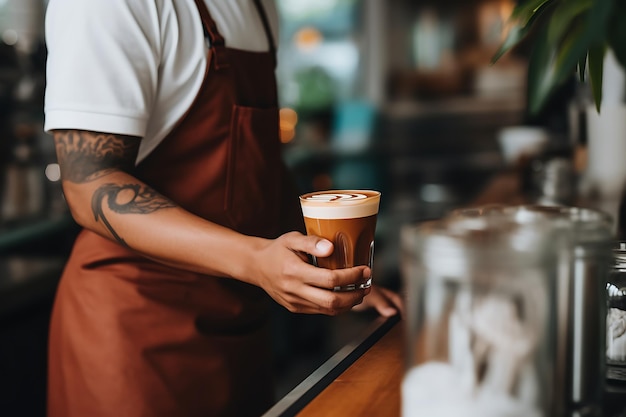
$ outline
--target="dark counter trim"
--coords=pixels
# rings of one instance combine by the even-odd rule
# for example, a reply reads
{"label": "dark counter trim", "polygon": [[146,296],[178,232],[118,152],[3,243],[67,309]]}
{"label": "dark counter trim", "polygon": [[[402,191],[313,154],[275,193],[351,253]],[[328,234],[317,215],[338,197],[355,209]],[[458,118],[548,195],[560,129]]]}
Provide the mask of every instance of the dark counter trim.
{"label": "dark counter trim", "polygon": [[342,348],[272,407],[261,417],[285,417],[294,416],[300,411],[342,373],[369,349],[396,324],[400,321],[400,316],[394,316],[390,318],[379,317],[357,338]]}
{"label": "dark counter trim", "polygon": [[49,236],[69,230],[73,227],[75,227],[75,223],[72,217],[68,214],[64,214],[53,218],[35,220],[22,225],[17,225],[8,229],[0,229],[0,253],[4,253],[13,249],[17,246],[27,244],[33,241],[43,239]]}
{"label": "dark counter trim", "polygon": [[0,257],[0,326],[4,320],[11,319],[17,314],[28,311],[43,300],[47,302],[53,298],[66,261],[64,257],[21,257],[17,256],[5,257]]}

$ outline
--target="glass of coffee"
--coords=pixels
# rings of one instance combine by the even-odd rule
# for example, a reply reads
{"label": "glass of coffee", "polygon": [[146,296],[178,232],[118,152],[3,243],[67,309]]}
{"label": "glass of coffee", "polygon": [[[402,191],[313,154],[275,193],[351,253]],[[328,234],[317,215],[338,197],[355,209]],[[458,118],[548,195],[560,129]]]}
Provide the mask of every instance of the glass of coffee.
{"label": "glass of coffee", "polygon": [[[374,241],[377,218],[381,193],[373,190],[330,190],[307,193],[300,196],[300,201],[305,223],[307,234],[319,236],[331,241],[334,246],[334,252],[328,257],[313,259],[316,266],[331,269],[337,269],[365,265],[373,269]],[[335,291],[346,291],[371,287],[372,280],[371,276],[366,282],[352,284],[344,287],[336,287]]]}

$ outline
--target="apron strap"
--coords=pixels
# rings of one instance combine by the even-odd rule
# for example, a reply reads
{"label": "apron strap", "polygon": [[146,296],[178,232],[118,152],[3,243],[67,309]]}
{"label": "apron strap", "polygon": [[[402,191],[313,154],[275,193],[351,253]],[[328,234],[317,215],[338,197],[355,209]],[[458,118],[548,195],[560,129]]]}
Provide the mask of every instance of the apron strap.
{"label": "apron strap", "polygon": [[[224,38],[218,30],[215,22],[212,18],[204,0],[195,0],[196,5],[200,14],[205,35],[209,39],[210,45],[214,55],[213,59],[215,64],[216,69],[225,68],[229,66],[225,53],[218,53],[221,49],[225,48],[225,42]],[[259,0],[253,0],[262,22],[269,46],[269,50],[273,57],[275,67],[276,65],[276,47],[267,15],[263,6]]]}
{"label": "apron strap", "polygon": [[198,9],[202,20],[205,32],[208,36],[211,46],[224,46],[225,42],[223,36],[218,32],[217,26],[215,22],[212,18],[204,1],[205,0],[195,0]]}
{"label": "apron strap", "polygon": [[262,21],[268,42],[270,50],[274,55],[276,51],[276,48],[273,36],[267,15],[263,6],[260,0],[254,0],[254,3],[258,11],[260,17]]}

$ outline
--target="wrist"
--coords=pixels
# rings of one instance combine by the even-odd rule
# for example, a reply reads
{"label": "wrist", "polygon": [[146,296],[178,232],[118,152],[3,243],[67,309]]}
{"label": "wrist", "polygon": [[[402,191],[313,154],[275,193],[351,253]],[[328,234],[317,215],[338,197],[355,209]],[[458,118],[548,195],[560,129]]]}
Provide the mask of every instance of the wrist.
{"label": "wrist", "polygon": [[248,236],[242,236],[241,242],[236,242],[232,251],[230,251],[231,255],[228,263],[229,267],[228,275],[234,279],[254,285],[259,286],[259,267],[263,250],[267,246],[268,240],[263,238]]}

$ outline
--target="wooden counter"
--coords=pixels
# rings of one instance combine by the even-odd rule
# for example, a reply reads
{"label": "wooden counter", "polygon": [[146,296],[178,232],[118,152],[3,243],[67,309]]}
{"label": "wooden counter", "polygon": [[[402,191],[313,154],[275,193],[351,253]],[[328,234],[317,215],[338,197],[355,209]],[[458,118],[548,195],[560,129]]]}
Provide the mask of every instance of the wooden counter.
{"label": "wooden counter", "polygon": [[358,338],[338,352],[264,414],[263,417],[285,417],[289,416],[332,417],[366,416],[395,417],[400,416],[400,385],[404,371],[404,354],[403,323],[397,315],[388,319],[380,317]]}
{"label": "wooden counter", "polygon": [[395,324],[379,341],[366,352],[301,411],[297,416],[306,417],[332,417],[361,416],[396,417],[400,416],[400,386],[404,370],[404,360],[403,321]]}

